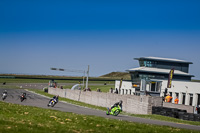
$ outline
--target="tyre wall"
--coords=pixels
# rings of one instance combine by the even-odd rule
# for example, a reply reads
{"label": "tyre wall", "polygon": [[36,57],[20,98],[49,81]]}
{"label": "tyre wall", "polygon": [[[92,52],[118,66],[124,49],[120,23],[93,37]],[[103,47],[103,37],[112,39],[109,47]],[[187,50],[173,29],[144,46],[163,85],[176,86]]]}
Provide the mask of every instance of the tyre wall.
{"label": "tyre wall", "polygon": [[153,106],[152,109],[152,114],[154,114],[166,116],[175,118],[184,120],[195,121],[200,121],[200,114],[198,114],[188,113],[187,110],[180,109],[174,108],[163,107]]}

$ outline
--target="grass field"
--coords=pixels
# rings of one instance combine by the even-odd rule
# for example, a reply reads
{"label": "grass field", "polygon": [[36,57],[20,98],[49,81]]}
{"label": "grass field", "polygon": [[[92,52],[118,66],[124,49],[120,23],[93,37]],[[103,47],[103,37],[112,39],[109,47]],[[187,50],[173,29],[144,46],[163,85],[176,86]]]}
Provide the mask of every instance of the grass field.
{"label": "grass field", "polygon": [[65,132],[74,133],[87,133],[94,132],[105,133],[110,132],[108,133],[116,132],[123,133],[128,133],[132,132],[137,133],[167,133],[171,132],[176,133],[196,133],[199,131],[181,129],[170,127],[136,123],[105,118],[93,116],[80,115],[72,113],[68,113],[47,109],[43,109],[35,107],[26,106],[8,103],[0,102],[0,132],[3,133],[41,133],[61,133]]}
{"label": "grass field", "polygon": [[[2,85],[4,82],[9,83],[46,83],[48,86],[49,80],[45,79],[14,79],[0,78],[0,87],[3,88],[20,88],[15,86],[9,85]],[[103,92],[108,92],[112,86],[113,89],[114,87],[114,81],[106,81],[107,85],[104,85],[105,81],[89,81],[89,85],[89,86],[92,91],[96,91],[98,87]],[[79,84],[81,82],[82,84],[82,81],[76,80],[55,80],[58,84],[58,85],[62,83],[68,83]],[[63,88],[72,88],[73,85],[69,85],[67,86],[63,86]],[[99,84],[97,85],[90,85],[91,84]]]}
{"label": "grass field", "polygon": [[[100,92],[109,92],[110,88],[113,88],[113,90],[115,86],[113,85],[89,85],[89,88],[93,91],[97,91],[97,87],[98,88],[102,91]],[[64,89],[68,89],[72,88],[72,85],[68,85],[70,86],[63,86]]]}
{"label": "grass field", "polygon": [[[4,78],[0,78],[0,84],[5,83],[3,82],[10,83],[47,83],[47,84],[49,83],[49,79],[14,79]],[[77,84],[81,82],[81,83],[84,81],[80,80],[73,80],[68,79],[64,80],[54,80],[58,83],[77,83]],[[106,82],[108,84],[114,84],[114,81],[99,81],[101,80],[93,81],[91,78],[91,82],[89,79],[89,83],[93,83],[102,84],[102,85]]]}

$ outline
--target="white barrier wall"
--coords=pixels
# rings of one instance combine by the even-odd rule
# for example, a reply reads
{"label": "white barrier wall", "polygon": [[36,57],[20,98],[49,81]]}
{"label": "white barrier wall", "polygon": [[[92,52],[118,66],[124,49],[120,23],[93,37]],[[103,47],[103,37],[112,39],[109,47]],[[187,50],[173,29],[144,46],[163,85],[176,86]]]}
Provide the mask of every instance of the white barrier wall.
{"label": "white barrier wall", "polygon": [[57,88],[48,88],[48,92],[49,94],[58,95],[61,97],[63,97],[74,100],[79,101],[90,104],[98,106],[107,107],[109,107],[120,100],[124,101],[123,102],[123,111],[136,114],[151,114],[152,112],[152,106],[162,106],[162,98],[158,97],[154,97],[142,95],[143,96],[126,95],[122,95],[111,93],[105,93],[92,91],[90,92],[88,91],[86,92],[78,90],[63,89]]}

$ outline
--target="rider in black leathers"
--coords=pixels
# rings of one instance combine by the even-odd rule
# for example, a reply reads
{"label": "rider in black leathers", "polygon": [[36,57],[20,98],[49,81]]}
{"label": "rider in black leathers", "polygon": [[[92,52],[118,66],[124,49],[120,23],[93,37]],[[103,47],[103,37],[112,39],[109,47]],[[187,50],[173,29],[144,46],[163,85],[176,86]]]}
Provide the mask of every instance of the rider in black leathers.
{"label": "rider in black leathers", "polygon": [[52,100],[55,100],[55,104],[59,102],[58,101],[59,95],[57,95],[53,97],[49,102]]}
{"label": "rider in black leathers", "polygon": [[122,105],[123,101],[121,99],[120,101],[111,106],[112,107],[108,110],[111,111],[113,109],[111,108],[118,107],[118,104],[121,108],[122,110]]}
{"label": "rider in black leathers", "polygon": [[7,90],[3,90],[5,91],[1,94],[6,94],[7,96]]}
{"label": "rider in black leathers", "polygon": [[21,96],[22,97],[23,96],[25,100],[26,98],[26,93],[24,91]]}

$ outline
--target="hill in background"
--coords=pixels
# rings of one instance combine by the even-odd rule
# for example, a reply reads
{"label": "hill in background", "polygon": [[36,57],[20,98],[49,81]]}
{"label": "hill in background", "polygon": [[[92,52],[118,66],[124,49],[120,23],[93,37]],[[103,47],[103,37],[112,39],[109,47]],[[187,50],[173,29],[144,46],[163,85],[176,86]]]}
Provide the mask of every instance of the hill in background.
{"label": "hill in background", "polygon": [[129,73],[127,72],[113,72],[100,76],[102,78],[106,78],[119,79],[123,78],[125,80],[131,80],[131,77]]}

